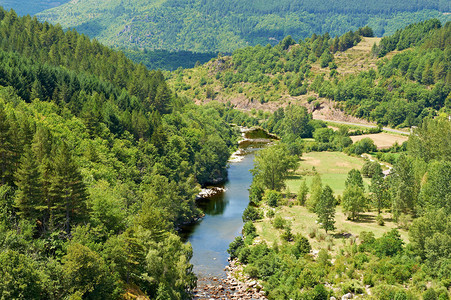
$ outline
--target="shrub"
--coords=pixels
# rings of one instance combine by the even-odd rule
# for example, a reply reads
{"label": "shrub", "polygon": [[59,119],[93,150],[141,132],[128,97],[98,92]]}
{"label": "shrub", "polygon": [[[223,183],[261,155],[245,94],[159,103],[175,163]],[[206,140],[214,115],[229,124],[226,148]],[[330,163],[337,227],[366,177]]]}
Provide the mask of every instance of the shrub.
{"label": "shrub", "polygon": [[294,250],[294,255],[298,258],[303,255],[306,254],[310,253],[311,249],[311,246],[307,238],[301,235],[297,235],[295,239]]}
{"label": "shrub", "polygon": [[398,231],[399,230],[393,229],[391,231],[384,233],[384,235],[380,238],[376,240],[375,246],[376,254],[380,256],[392,256],[396,254],[401,253],[403,250],[403,242]]}
{"label": "shrub", "polygon": [[246,266],[244,270],[245,272],[246,273],[247,273],[249,277],[254,278],[258,278],[259,275],[258,268],[252,265],[247,265],[249,266]]}
{"label": "shrub", "polygon": [[266,216],[266,217],[270,218],[270,219],[274,217],[275,213],[273,209],[271,209],[267,211]]}
{"label": "shrub", "polygon": [[385,222],[384,221],[384,217],[383,219],[382,215],[378,214],[376,218],[376,221],[379,226],[384,226]]}
{"label": "shrub", "polygon": [[263,188],[262,187],[258,185],[253,183],[250,187],[249,192],[249,198],[250,202],[256,205],[257,205],[261,202],[264,192]]}
{"label": "shrub", "polygon": [[317,233],[316,237],[318,241],[324,241],[326,238],[326,234],[322,232],[318,232],[320,233]]}
{"label": "shrub", "polygon": [[291,240],[292,242],[294,237],[291,231],[291,228],[290,227],[286,227],[284,232],[282,233],[281,238],[286,241],[290,242]]}
{"label": "shrub", "polygon": [[256,228],[252,221],[249,221],[245,223],[243,227],[243,235],[246,236],[256,236]]}
{"label": "shrub", "polygon": [[277,207],[279,203],[282,198],[282,194],[279,192],[272,190],[266,190],[264,194],[263,198],[267,204],[271,207]]}
{"label": "shrub", "polygon": [[251,251],[249,247],[243,247],[239,249],[238,254],[238,258],[243,264],[247,264],[249,261],[248,259],[251,253]]}
{"label": "shrub", "polygon": [[424,300],[435,300],[437,299],[437,295],[434,289],[432,288],[427,289],[422,295],[423,299]]}
{"label": "shrub", "polygon": [[245,222],[250,221],[254,221],[260,219],[261,217],[260,213],[257,208],[254,207],[249,205],[245,210],[242,217],[244,223]]}
{"label": "shrub", "polygon": [[240,249],[244,244],[243,238],[239,236],[235,238],[235,240],[230,243],[227,251],[232,259],[237,257]]}
{"label": "shrub", "polygon": [[410,215],[402,213],[399,217],[398,220],[398,224],[400,228],[407,230],[409,229],[410,225],[412,222],[412,217]]}
{"label": "shrub", "polygon": [[315,238],[317,234],[318,231],[317,228],[309,228],[308,235],[310,238]]}
{"label": "shrub", "polygon": [[274,218],[273,223],[274,228],[279,229],[283,229],[285,227],[286,223],[286,221],[280,216],[278,216]]}
{"label": "shrub", "polygon": [[364,289],[361,285],[359,281],[355,280],[353,280],[343,283],[342,288],[342,294],[351,293],[349,292],[357,294],[363,293]]}

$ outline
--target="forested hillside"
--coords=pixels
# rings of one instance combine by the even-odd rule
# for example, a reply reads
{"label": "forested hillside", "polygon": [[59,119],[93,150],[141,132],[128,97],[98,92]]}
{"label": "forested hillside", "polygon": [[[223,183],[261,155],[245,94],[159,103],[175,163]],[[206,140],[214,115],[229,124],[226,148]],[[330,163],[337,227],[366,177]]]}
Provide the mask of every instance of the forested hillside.
{"label": "forested hillside", "polygon": [[248,45],[269,44],[275,45],[287,35],[292,35],[296,40],[310,36],[314,33],[321,34],[328,32],[332,37],[368,25],[373,28],[377,36],[394,33],[398,29],[416,21],[421,21],[435,17],[443,21],[450,20],[450,16],[444,13],[450,12],[449,1],[444,0],[398,1],[370,1],[366,0],[352,1],[347,0],[335,1],[322,0],[318,1],[303,0],[293,1],[285,0],[281,1],[267,0],[258,1],[176,0],[153,1],[135,0],[117,0],[111,1],[82,0],[70,2],[57,8],[48,10],[38,15],[40,19],[54,23],[59,23],[65,28],[75,28],[80,32],[96,38],[110,46],[123,46],[130,48],[136,46],[140,49],[188,50],[198,52],[229,52]]}
{"label": "forested hillside", "polygon": [[[450,45],[451,23],[441,24],[436,18],[412,25],[380,40],[371,37],[374,31],[368,27],[361,28],[354,32],[350,31],[339,37],[333,38],[328,34],[312,36],[298,42],[288,36],[275,46],[262,46],[248,47],[237,50],[230,56],[222,56],[211,62],[190,70],[179,71],[168,74],[171,83],[178,92],[205,102],[215,98],[225,102],[229,101],[243,108],[255,108],[274,110],[289,103],[296,103],[307,107],[312,111],[320,109],[323,102],[330,100],[335,109],[341,110],[353,116],[386,125],[405,127],[419,125],[424,117],[434,115],[437,111],[450,109],[449,97],[451,90]],[[368,45],[367,50],[353,50],[363,48],[362,44]]]}
{"label": "forested hillside", "polygon": [[29,17],[18,18],[15,13],[0,10],[0,230],[0,299],[115,299],[145,295],[153,299],[186,299],[197,282],[190,263],[191,247],[181,242],[175,231],[177,227],[200,216],[195,200],[201,184],[226,178],[226,162],[231,150],[235,147],[237,135],[227,124],[237,118],[241,122],[256,122],[224,105],[197,106],[173,93],[168,87],[161,73],[133,63],[120,52],[116,52],[73,31],[64,32],[60,27],[40,23]]}
{"label": "forested hillside", "polygon": [[51,8],[56,7],[65,3],[69,2],[69,0],[61,0],[57,1],[53,0],[0,0],[0,6],[3,6],[3,8],[8,10],[11,9],[15,10],[20,16],[29,14],[34,15],[35,14]]}

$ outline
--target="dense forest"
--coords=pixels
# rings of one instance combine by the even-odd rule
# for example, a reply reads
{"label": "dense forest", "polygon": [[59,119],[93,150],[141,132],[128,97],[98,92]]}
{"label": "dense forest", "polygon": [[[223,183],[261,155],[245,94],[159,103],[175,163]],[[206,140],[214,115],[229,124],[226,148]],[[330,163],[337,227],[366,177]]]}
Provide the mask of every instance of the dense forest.
{"label": "dense forest", "polygon": [[[361,294],[366,299],[449,299],[451,247],[450,191],[451,169],[450,145],[451,123],[446,113],[433,119],[427,118],[413,133],[406,144],[384,150],[397,153],[390,176],[383,176],[379,162],[366,161],[361,170],[353,169],[347,174],[343,195],[336,195],[329,185],[323,185],[320,173],[316,173],[310,187],[303,183],[294,197],[286,188],[285,181],[291,174],[290,170],[296,169],[300,153],[295,151],[290,141],[314,135],[316,143],[324,144],[329,141],[349,154],[374,153],[377,149],[369,138],[353,144],[349,137],[349,133],[344,127],[337,131],[316,125],[305,109],[289,106],[272,119],[282,137],[282,142],[260,151],[256,156],[253,172],[254,179],[249,192],[250,203],[243,215],[243,237],[237,237],[230,245],[229,254],[244,266],[242,275],[258,281],[269,299],[337,299],[350,299]],[[374,231],[366,230],[355,235],[334,229],[338,207],[347,215],[349,224],[370,223],[367,212],[376,211],[378,227],[383,228],[385,222],[380,212],[386,210],[402,229],[408,231],[408,241],[402,238],[397,228],[388,229],[380,236],[376,237]],[[299,233],[293,233],[294,224],[305,221],[305,216],[292,214],[290,218],[281,217],[282,213],[293,209],[298,206],[303,206],[318,216],[315,222],[320,229],[308,228],[308,237]],[[279,232],[280,242],[268,243],[258,233],[267,235],[268,225]],[[313,250],[312,242],[324,241],[325,247]],[[369,186],[364,183],[362,176],[371,178]],[[304,151],[318,150],[304,147]]]}
{"label": "dense forest", "polygon": [[[263,109],[266,102],[270,108],[272,102],[282,105],[290,101],[306,106],[312,111],[319,107],[324,99],[331,100],[334,107],[351,115],[384,125],[407,127],[419,125],[424,117],[434,115],[437,111],[450,109],[449,97],[451,90],[450,45],[451,23],[441,24],[436,18],[427,21],[413,24],[389,36],[382,38],[379,44],[374,44],[372,50],[353,61],[346,61],[348,54],[346,50],[355,46],[362,40],[373,35],[373,30],[369,27],[360,28],[354,32],[350,31],[339,37],[332,38],[329,34],[319,35],[315,34],[304,40],[295,41],[290,35],[275,46],[262,46],[248,47],[234,51],[231,56],[221,56],[211,62],[193,69],[169,74],[170,82],[178,92],[205,101],[218,98],[224,101],[235,98],[246,98],[250,103],[259,102]],[[364,64],[365,69],[361,71],[347,64]],[[385,55],[391,51],[398,51],[387,59]]]}
{"label": "dense forest", "polygon": [[221,104],[198,107],[173,93],[168,87],[161,73],[147,70],[143,65],[134,64],[121,53],[112,50],[73,31],[64,32],[60,27],[40,23],[29,16],[20,18],[13,12],[0,11],[0,61],[0,279],[0,297],[7,299],[113,299],[144,294],[154,299],[186,299],[197,282],[190,263],[191,247],[181,241],[175,231],[178,227],[199,217],[201,213],[194,203],[201,184],[226,179],[226,165],[231,151],[236,145],[237,133],[227,124],[236,120],[245,124],[254,120]]}
{"label": "dense forest", "polygon": [[120,49],[127,57],[137,63],[141,63],[150,69],[159,70],[157,69],[173,71],[179,68],[191,68],[207,62],[213,58],[217,57],[218,53],[198,53],[187,51],[180,51],[172,52],[165,50],[146,50],[148,49],[140,50],[136,48],[134,49]]}
{"label": "dense forest", "polygon": [[322,34],[329,32],[331,36],[341,35],[350,30],[355,30],[359,27],[371,26],[377,36],[391,34],[410,23],[438,17],[443,22],[451,19],[446,13],[450,11],[449,2],[445,0],[397,1],[373,1],[363,0],[355,1],[343,0],[330,2],[326,0],[316,1],[305,0],[291,1],[235,1],[200,0],[192,1],[181,0],[149,1],[139,0],[115,1],[80,0],[71,2],[38,14],[39,19],[60,24],[65,28],[73,28],[108,45],[152,50],[159,49],[174,51],[185,50],[197,52],[229,52],[248,45],[267,44],[275,45],[289,34],[298,41],[314,34]]}

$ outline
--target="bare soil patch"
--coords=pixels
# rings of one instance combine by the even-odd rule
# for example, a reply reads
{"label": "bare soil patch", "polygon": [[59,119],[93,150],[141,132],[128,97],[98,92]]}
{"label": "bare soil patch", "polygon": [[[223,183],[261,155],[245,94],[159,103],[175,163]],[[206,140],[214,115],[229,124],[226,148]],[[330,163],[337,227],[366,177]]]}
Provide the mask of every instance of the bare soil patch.
{"label": "bare soil patch", "polygon": [[401,144],[409,139],[408,138],[407,136],[393,134],[383,133],[379,133],[377,134],[371,134],[356,136],[351,136],[351,138],[354,142],[359,141],[365,138],[371,138],[374,142],[378,149],[382,149],[390,147],[396,143]]}

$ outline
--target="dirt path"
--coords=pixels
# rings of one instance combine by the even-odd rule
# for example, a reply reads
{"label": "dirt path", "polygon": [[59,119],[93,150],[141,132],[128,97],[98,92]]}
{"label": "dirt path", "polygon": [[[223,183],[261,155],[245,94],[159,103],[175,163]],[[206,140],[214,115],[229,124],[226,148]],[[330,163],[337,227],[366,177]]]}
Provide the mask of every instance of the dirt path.
{"label": "dirt path", "polygon": [[[319,120],[321,120],[327,122],[331,122],[339,124],[354,126],[357,126],[369,128],[377,128],[377,125],[371,124],[367,124],[348,122],[342,121],[330,120],[322,118],[319,118],[314,116],[313,118]],[[405,135],[410,135],[410,133],[411,132],[394,129],[387,127],[383,127],[383,131],[391,132],[393,133]]]}

